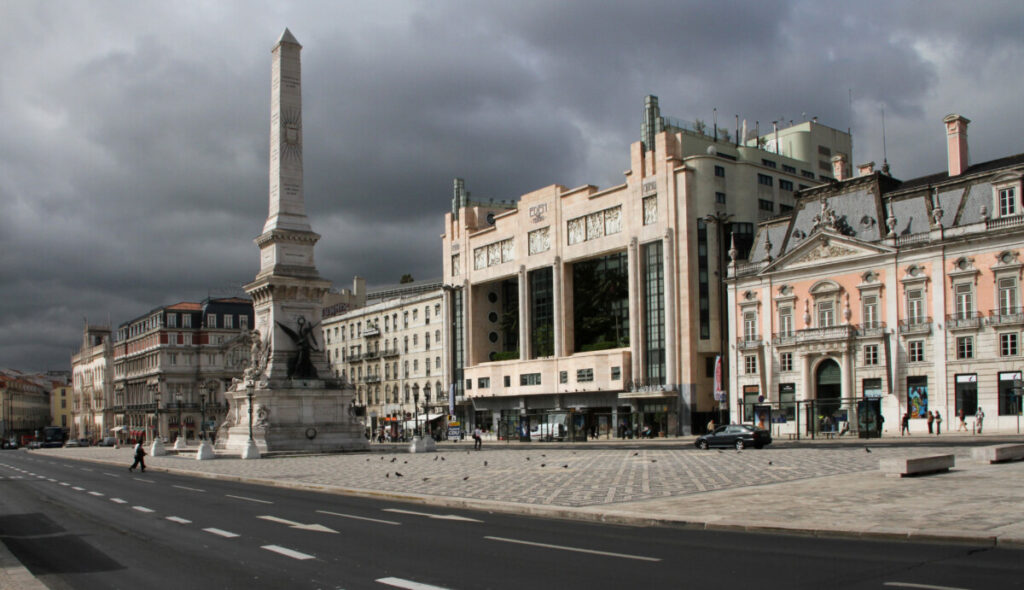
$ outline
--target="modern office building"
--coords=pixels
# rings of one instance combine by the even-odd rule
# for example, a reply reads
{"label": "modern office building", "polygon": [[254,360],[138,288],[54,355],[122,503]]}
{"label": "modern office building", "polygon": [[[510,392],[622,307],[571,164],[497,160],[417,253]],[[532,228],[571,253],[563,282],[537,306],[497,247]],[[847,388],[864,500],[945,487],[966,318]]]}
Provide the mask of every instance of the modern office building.
{"label": "modern office building", "polygon": [[902,181],[865,163],[855,178],[840,173],[846,164],[836,157],[835,181],[798,192],[796,208],[787,215],[760,224],[749,256],[734,250],[729,267],[730,348],[732,420],[771,425],[776,432],[806,435],[826,431],[896,435],[906,413],[913,433],[927,432],[926,416],[939,412],[947,431],[958,429],[960,411],[972,430],[981,426],[974,418],[979,407],[984,411],[984,431],[1017,432],[1020,417],[1021,335],[1024,325],[1020,292],[1024,262],[1024,153],[972,165],[968,159],[967,119],[953,113],[944,119],[948,158],[946,171]]}
{"label": "modern office building", "polygon": [[357,411],[363,415],[368,432],[374,437],[385,435],[395,438],[409,434],[417,426],[431,430],[443,428],[449,408],[447,377],[444,371],[444,320],[440,279],[416,281],[372,289],[366,293],[366,306],[335,315],[324,315],[323,332],[329,362],[336,374],[355,385]]}
{"label": "modern office building", "polygon": [[624,183],[610,188],[549,186],[523,195],[514,203],[471,201],[461,178],[456,180],[451,211],[446,214],[443,241],[444,265],[444,306],[451,318],[444,333],[455,399],[472,402],[471,423],[504,436],[522,436],[531,430],[568,438],[627,436],[644,432],[652,436],[688,434],[728,407],[714,398],[716,358],[724,353],[728,327],[723,325],[725,252],[730,235],[741,250],[750,249],[756,223],[794,208],[796,191],[833,179],[832,155],[851,153],[850,135],[809,120],[760,136],[739,131],[727,138],[725,131],[662,117],[655,96],[645,100],[641,140],[631,145]]}
{"label": "modern office building", "polygon": [[249,331],[254,324],[253,307],[250,299],[232,298],[205,299],[201,302],[184,302],[157,308],[119,326],[113,341],[113,428],[128,438],[150,440],[157,435],[172,441],[182,434],[186,440],[198,437],[205,416],[207,434],[213,432],[226,415],[227,409],[224,393],[235,378],[240,378],[248,360],[250,348]]}

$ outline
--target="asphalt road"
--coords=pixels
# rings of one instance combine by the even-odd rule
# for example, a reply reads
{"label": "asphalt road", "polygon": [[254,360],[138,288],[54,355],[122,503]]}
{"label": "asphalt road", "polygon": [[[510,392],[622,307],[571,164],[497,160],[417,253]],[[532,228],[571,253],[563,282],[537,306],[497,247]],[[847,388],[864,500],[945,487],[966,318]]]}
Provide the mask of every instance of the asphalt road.
{"label": "asphalt road", "polygon": [[[1021,551],[984,547],[868,541],[604,525],[448,509],[149,472],[142,472],[15,451],[0,453],[0,540],[49,588],[203,589],[208,588],[515,588],[705,588],[754,586],[760,588],[1024,588]],[[822,498],[822,516],[827,519],[828,501]]]}

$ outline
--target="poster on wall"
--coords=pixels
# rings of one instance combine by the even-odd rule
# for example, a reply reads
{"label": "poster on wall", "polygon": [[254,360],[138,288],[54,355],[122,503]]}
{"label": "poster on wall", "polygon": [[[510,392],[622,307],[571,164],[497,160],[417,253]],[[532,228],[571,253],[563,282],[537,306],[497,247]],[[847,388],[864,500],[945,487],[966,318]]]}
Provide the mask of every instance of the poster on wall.
{"label": "poster on wall", "polygon": [[910,410],[910,418],[926,418],[928,410],[928,402],[927,385],[912,385],[908,387],[908,403]]}

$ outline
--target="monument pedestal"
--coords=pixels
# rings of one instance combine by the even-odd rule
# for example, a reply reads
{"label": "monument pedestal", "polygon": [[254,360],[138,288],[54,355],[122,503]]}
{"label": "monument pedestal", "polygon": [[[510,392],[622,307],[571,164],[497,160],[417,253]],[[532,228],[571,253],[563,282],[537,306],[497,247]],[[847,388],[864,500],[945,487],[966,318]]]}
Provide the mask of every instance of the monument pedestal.
{"label": "monument pedestal", "polygon": [[409,445],[409,453],[413,453],[436,452],[436,444],[433,438],[430,437],[414,436]]}
{"label": "monument pedestal", "polygon": [[163,456],[167,454],[167,452],[161,439],[158,437],[153,440],[150,449],[149,454],[154,457],[159,456]]}
{"label": "monument pedestal", "polygon": [[215,458],[215,453],[213,447],[208,440],[202,440],[199,446],[196,456],[196,460],[210,460]]}

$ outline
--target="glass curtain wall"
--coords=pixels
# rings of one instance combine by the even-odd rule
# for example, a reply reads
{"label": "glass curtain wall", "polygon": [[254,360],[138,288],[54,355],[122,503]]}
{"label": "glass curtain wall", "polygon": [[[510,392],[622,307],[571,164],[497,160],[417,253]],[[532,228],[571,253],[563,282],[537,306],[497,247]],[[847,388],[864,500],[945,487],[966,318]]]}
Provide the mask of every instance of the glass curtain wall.
{"label": "glass curtain wall", "polygon": [[553,270],[550,266],[532,271],[528,275],[528,283],[530,291],[530,318],[531,358],[546,357],[554,356],[553,309]]}
{"label": "glass curtain wall", "polygon": [[628,264],[626,252],[619,252],[605,256],[575,263],[573,267],[574,353],[625,347],[629,346]]}
{"label": "glass curtain wall", "polygon": [[651,385],[665,385],[665,341],[664,308],[663,248],[661,240],[642,246],[642,258],[644,262],[645,329],[646,375],[646,384]]}

